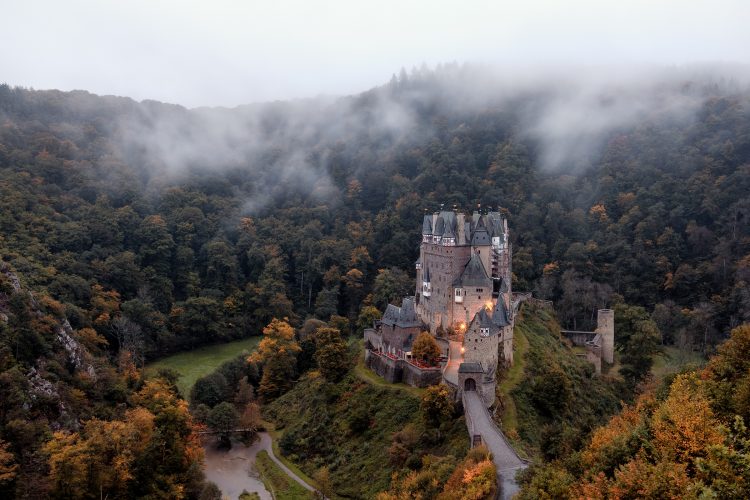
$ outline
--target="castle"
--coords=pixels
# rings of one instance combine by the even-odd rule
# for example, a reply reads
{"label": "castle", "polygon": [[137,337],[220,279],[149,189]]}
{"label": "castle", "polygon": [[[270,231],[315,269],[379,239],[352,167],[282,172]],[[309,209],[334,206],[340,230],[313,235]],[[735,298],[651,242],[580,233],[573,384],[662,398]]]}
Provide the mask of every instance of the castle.
{"label": "castle", "polygon": [[[462,391],[476,391],[488,407],[495,401],[496,368],[501,364],[508,366],[513,363],[513,310],[511,286],[511,248],[506,217],[496,211],[482,212],[478,210],[471,215],[459,213],[454,209],[424,215],[419,259],[416,263],[416,287],[414,296],[404,298],[400,307],[389,305],[380,321],[364,331],[366,365],[390,382],[402,382],[422,387],[443,381],[454,388],[459,397]],[[438,367],[425,367],[411,357],[411,346],[417,335],[424,329],[434,335],[444,354],[444,362]]]}

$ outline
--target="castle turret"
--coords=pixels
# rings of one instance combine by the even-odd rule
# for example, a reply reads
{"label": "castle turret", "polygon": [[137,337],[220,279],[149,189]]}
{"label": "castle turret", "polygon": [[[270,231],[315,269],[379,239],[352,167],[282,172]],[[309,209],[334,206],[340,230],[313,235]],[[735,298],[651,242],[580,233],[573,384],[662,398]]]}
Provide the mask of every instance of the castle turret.
{"label": "castle turret", "polygon": [[601,335],[602,343],[601,347],[602,359],[609,364],[614,364],[614,311],[611,309],[600,309],[598,311],[596,332]]}

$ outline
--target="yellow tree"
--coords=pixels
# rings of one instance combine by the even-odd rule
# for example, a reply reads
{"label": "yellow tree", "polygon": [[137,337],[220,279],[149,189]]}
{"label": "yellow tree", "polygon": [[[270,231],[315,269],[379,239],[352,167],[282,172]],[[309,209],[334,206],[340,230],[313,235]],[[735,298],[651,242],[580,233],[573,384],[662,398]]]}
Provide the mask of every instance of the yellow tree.
{"label": "yellow tree", "polygon": [[723,440],[718,421],[714,416],[707,398],[702,388],[703,382],[694,374],[679,375],[672,384],[669,396],[654,414],[651,423],[654,451],[660,458],[687,464],[692,462],[695,458],[704,456],[710,446],[721,444]]}
{"label": "yellow tree", "polygon": [[295,339],[294,330],[288,322],[274,318],[263,331],[263,337],[257,349],[248,360],[262,366],[263,372],[258,391],[259,395],[267,400],[276,398],[291,388],[296,370],[296,356],[301,350]]}
{"label": "yellow tree", "polygon": [[436,365],[441,355],[441,350],[433,336],[424,330],[416,338],[412,345],[412,356],[421,361],[431,366]]}
{"label": "yellow tree", "polygon": [[0,439],[0,487],[2,487],[15,479],[18,468],[18,464],[16,464],[14,454],[8,451],[8,443]]}

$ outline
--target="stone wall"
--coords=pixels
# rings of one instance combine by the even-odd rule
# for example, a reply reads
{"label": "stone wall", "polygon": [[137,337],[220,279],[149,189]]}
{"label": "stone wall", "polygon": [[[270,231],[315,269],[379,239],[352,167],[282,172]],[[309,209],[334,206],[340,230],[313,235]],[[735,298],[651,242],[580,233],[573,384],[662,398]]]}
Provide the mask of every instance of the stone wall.
{"label": "stone wall", "polygon": [[402,365],[402,382],[403,382],[411,386],[423,388],[426,387],[439,384],[442,379],[442,373],[440,368],[421,369],[405,361],[401,361]]}
{"label": "stone wall", "polygon": [[506,367],[512,366],[513,362],[513,341],[514,337],[513,330],[513,326],[508,326],[503,328],[502,339],[502,361]]}
{"label": "stone wall", "polygon": [[601,356],[603,360],[610,364],[614,364],[614,311],[611,309],[598,309],[597,324],[597,332],[601,334],[602,338],[602,351]]}
{"label": "stone wall", "polygon": [[442,338],[435,338],[435,339],[437,343],[440,348],[442,355],[447,356],[449,356],[450,342],[449,340]]}
{"label": "stone wall", "polygon": [[403,369],[400,365],[404,362],[399,360],[395,360],[368,350],[365,350],[365,365],[374,372],[384,378],[387,382],[392,383],[401,382]]}
{"label": "stone wall", "polygon": [[389,383],[397,383],[402,382],[408,385],[416,387],[426,387],[440,383],[442,379],[442,373],[439,367],[426,369],[422,369],[402,359],[393,359],[371,351],[365,350],[365,364],[368,368],[382,377]]}
{"label": "stone wall", "polygon": [[486,304],[492,300],[492,287],[487,288],[474,286],[461,289],[466,293],[463,297],[463,303],[452,303],[452,316],[455,323],[465,323],[467,328],[474,317]]}
{"label": "stone wall", "polygon": [[471,246],[444,246],[437,244],[422,244],[420,248],[420,257],[422,264],[422,269],[417,272],[417,292],[421,293],[422,277],[425,269],[429,268],[432,291],[430,298],[421,297],[419,302],[418,313],[422,319],[429,324],[430,330],[433,335],[441,324],[446,328],[453,325],[454,321],[465,321],[464,315],[454,320],[453,315],[453,305],[454,301],[452,283],[460,274],[471,256]]}
{"label": "stone wall", "polygon": [[382,334],[382,340],[384,345],[389,346],[397,350],[410,351],[412,343],[420,332],[420,327],[413,327],[405,328],[397,326],[392,326],[383,324],[381,328]]}
{"label": "stone wall", "polygon": [[375,329],[371,328],[366,328],[364,331],[365,347],[367,348],[368,341],[371,346],[377,349],[381,347],[382,341],[382,337]]}
{"label": "stone wall", "polygon": [[598,348],[594,349],[587,349],[586,354],[586,360],[594,365],[596,374],[601,374],[601,363],[602,359],[601,354],[601,350]]}
{"label": "stone wall", "polygon": [[464,354],[463,358],[464,362],[479,362],[485,370],[496,367],[498,363],[498,350],[499,334],[494,334],[487,337],[482,337],[479,333],[479,321],[474,321],[466,333],[464,343]]}

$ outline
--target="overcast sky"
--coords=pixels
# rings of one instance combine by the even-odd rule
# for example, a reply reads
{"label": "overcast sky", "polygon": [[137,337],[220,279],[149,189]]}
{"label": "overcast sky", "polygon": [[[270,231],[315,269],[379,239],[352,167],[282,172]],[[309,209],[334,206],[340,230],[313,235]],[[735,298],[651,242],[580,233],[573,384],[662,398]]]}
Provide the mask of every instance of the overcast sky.
{"label": "overcast sky", "polygon": [[138,100],[153,99],[190,106],[213,105],[233,106],[251,102],[358,92],[385,82],[401,68],[450,62],[535,66],[660,64],[675,65],[709,62],[750,63],[750,3],[746,0],[497,0],[493,1],[387,0],[370,1],[200,0],[0,0],[0,82],[36,88],[83,89],[97,93],[129,96]]}

